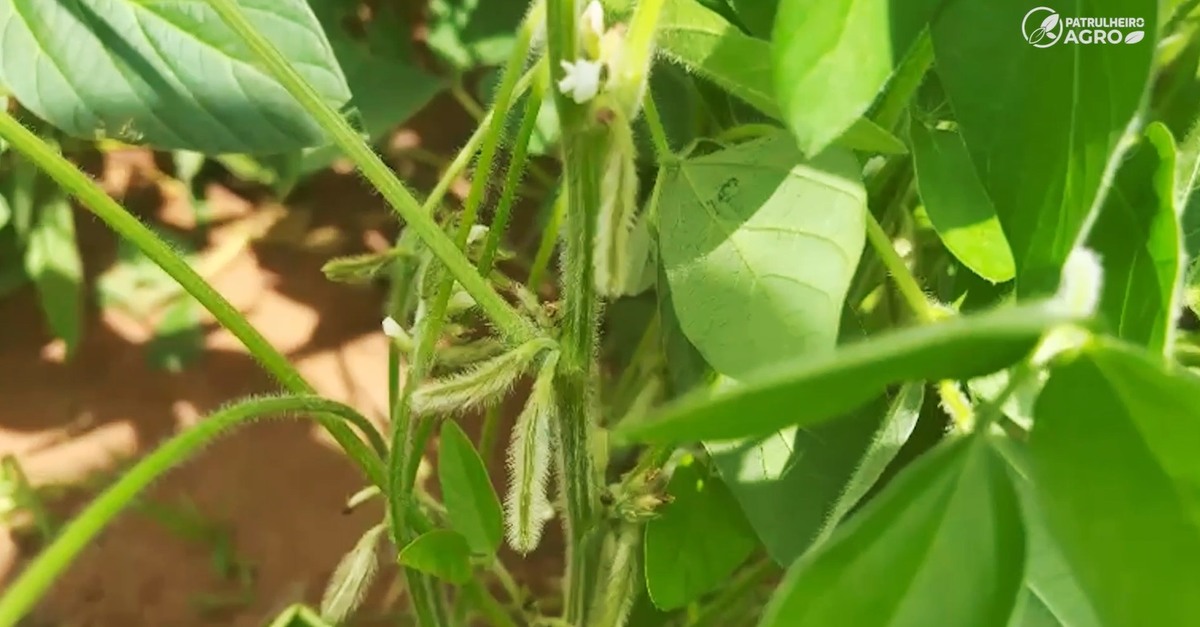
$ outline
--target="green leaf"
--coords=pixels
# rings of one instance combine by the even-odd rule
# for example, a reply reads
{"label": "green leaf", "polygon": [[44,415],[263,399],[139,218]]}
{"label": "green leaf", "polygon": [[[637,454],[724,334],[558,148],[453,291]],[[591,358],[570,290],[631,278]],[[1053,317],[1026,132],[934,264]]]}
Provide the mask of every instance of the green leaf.
{"label": "green leaf", "polygon": [[680,608],[725,583],[739,565],[743,563],[757,545],[756,539],[732,495],[718,477],[710,476],[690,454],[676,466],[666,491],[674,500],[662,508],[660,515],[646,523],[644,546],[644,565],[647,590],[655,605],[664,610]]}
{"label": "green leaf", "polygon": [[1200,379],[1180,368],[1166,368],[1145,352],[1114,340],[1098,339],[1071,359],[1055,367],[1035,406],[1036,418],[1030,438],[1030,450],[1040,503],[1052,532],[1103,624],[1113,627],[1153,625],[1189,625],[1200,619],[1200,570],[1194,566],[1200,562],[1200,467],[1195,454],[1200,442]]}
{"label": "green leaf", "polygon": [[833,150],[805,163],[789,137],[781,133],[682,162],[666,174],[659,202],[660,251],[681,328],[705,358],[720,373],[739,379],[764,363],[831,349],[836,342],[842,305],[864,244],[866,194],[859,179],[857,162],[847,151]]}
{"label": "green leaf", "polygon": [[[783,120],[775,97],[771,61],[772,47],[769,42],[747,35],[722,17],[693,0],[665,0],[657,33],[659,52],[668,59],[680,64],[772,118]],[[872,128],[873,124],[864,119],[856,119],[833,135],[845,147],[889,153],[896,151],[897,146]]]}
{"label": "green leaf", "polygon": [[954,625],[958,627],[992,627],[1005,624],[1016,600],[1023,570],[1024,540],[1017,497],[1002,462],[983,437],[960,438],[927,454],[903,472],[878,498],[857,514],[822,547],[800,559],[787,574],[765,612],[759,627],[897,626]]}
{"label": "green leaf", "polygon": [[[1033,349],[1044,332],[1069,320],[1040,302],[961,316],[935,323],[887,331],[865,340],[855,341],[825,355],[799,357],[755,373],[741,386],[714,394],[705,390],[696,391],[670,404],[651,416],[631,420],[611,433],[614,440],[663,443],[730,439],[767,434],[793,424],[806,429],[824,420],[850,412],[883,392],[890,385],[902,381],[968,379],[996,372],[1017,362]],[[791,411],[779,412],[783,406]]]}
{"label": "green leaf", "polygon": [[427,43],[434,52],[459,72],[465,72],[479,66],[499,65],[507,58],[513,45],[527,6],[525,2],[484,0],[431,0],[429,7],[429,14]]}
{"label": "green leaf", "polygon": [[471,576],[470,549],[466,539],[457,532],[446,529],[435,529],[419,536],[400,551],[399,560],[401,564],[452,583],[461,585],[469,581]]}
{"label": "green leaf", "polygon": [[[1084,0],[1063,6],[1062,17],[1121,16],[1143,18],[1148,38],[1130,45],[1084,45],[1060,42],[1045,48],[1034,47],[1019,35],[1022,21],[1034,6],[1025,3],[966,0],[948,3],[932,27],[936,67],[980,179],[991,199],[1014,256],[1018,294],[1022,297],[1054,291],[1060,269],[1089,217],[1104,197],[1106,174],[1119,158],[1117,146],[1140,105],[1150,69],[1157,32],[1157,3],[1153,0]],[[1044,10],[1030,19],[1043,19],[1050,14]],[[1060,39],[1066,39],[1070,30],[1064,27]]]}
{"label": "green leaf", "polygon": [[491,556],[497,552],[503,537],[503,519],[499,500],[487,473],[486,467],[468,437],[454,421],[445,421],[441,430],[438,463],[438,476],[450,526],[465,538],[473,553]]}
{"label": "green leaf", "polygon": [[887,0],[781,0],[773,29],[773,76],[776,96],[785,120],[805,154],[817,154],[835,140],[865,113],[925,26],[940,0],[919,0],[901,4]]}
{"label": "green leaf", "polygon": [[1145,137],[1123,161],[1112,190],[1105,202],[1089,235],[1088,246],[1098,253],[1103,264],[1105,279],[1100,304],[1100,312],[1107,320],[1114,335],[1127,341],[1147,347],[1152,353],[1161,354],[1173,350],[1169,338],[1173,335],[1186,256],[1183,247],[1175,201],[1175,146],[1169,130],[1159,122],[1148,127]]}
{"label": "green leaf", "polygon": [[1027,538],[1027,560],[1023,594],[1024,598],[1009,623],[1010,627],[1101,627],[1094,611],[1046,527],[1043,512],[1038,504],[1026,446],[1006,437],[994,437],[993,441],[997,450],[1009,465],[1009,470],[1020,501]]}
{"label": "green leaf", "polygon": [[383,4],[372,9],[370,21],[362,25],[363,33],[358,37],[347,27],[358,8],[355,4],[339,0],[307,0],[328,37],[334,54],[345,75],[352,98],[351,104],[357,109],[365,130],[372,140],[378,140],[394,127],[404,122],[428,103],[442,89],[442,81],[423,71],[416,65],[412,48],[407,37],[397,36],[411,28],[393,5]]}
{"label": "green leaf", "polygon": [[871,487],[910,434],[920,411],[923,385],[907,386],[890,406],[885,396],[834,420],[803,429],[789,427],[764,438],[750,438],[735,442],[705,442],[706,448],[773,560],[785,567],[828,535],[834,527]]}
{"label": "green leaf", "polygon": [[73,355],[82,335],[83,297],[83,268],[76,241],[73,209],[65,194],[56,192],[48,197],[35,212],[36,216],[29,237],[25,254],[25,268],[28,275],[36,284],[43,312],[54,335],[64,340],[68,356]]}
{"label": "green leaf", "polygon": [[[327,143],[323,132],[298,103],[255,61],[255,57],[205,2],[150,2],[130,0],[80,0],[48,2],[44,0],[14,0],[0,3],[0,43],[7,54],[0,57],[0,79],[26,108],[69,134],[88,139],[101,136],[168,149],[186,149],[211,154],[231,152],[268,153],[281,152]],[[328,104],[340,108],[351,96],[325,35],[304,0],[239,0],[248,20],[282,52]]]}
{"label": "green leaf", "polygon": [[868,493],[907,442],[917,424],[925,397],[925,382],[903,384],[895,396],[878,426],[864,454],[860,456],[857,465],[829,514],[822,538],[832,532],[835,528]]}
{"label": "green leaf", "polygon": [[905,154],[909,151],[906,145],[897,137],[870,120],[863,118],[858,118],[837,141],[838,145],[862,152],[888,154]]}
{"label": "green leaf", "polygon": [[770,38],[779,4],[779,0],[728,0],[740,20],[754,36],[762,38]]}
{"label": "green leaf", "polygon": [[152,367],[169,372],[176,373],[180,372],[203,355],[204,347],[204,334],[201,324],[202,309],[195,299],[189,296],[181,298],[168,307],[155,329],[154,335],[147,345],[147,358]]}
{"label": "green leaf", "polygon": [[1013,278],[1015,271],[1012,254],[989,197],[973,167],[965,145],[957,132],[930,128],[914,117],[909,128],[917,183],[924,206],[932,224],[947,249],[966,266],[980,276],[994,283],[1006,282]]}

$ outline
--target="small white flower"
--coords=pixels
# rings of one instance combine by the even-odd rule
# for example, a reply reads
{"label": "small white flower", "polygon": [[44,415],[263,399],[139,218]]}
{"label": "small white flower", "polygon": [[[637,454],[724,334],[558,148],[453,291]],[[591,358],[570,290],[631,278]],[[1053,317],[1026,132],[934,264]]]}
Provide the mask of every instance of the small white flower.
{"label": "small white flower", "polygon": [[390,338],[397,339],[404,337],[405,334],[402,328],[396,320],[389,316],[382,321],[382,328],[385,335]]}
{"label": "small white flower", "polygon": [[581,36],[585,38],[594,37],[598,39],[604,32],[604,11],[602,5],[596,0],[592,0],[587,6],[583,12],[579,26]]}
{"label": "small white flower", "polygon": [[574,62],[562,61],[562,65],[565,75],[558,83],[560,90],[568,95],[578,104],[586,103],[598,94],[600,87],[600,78],[602,66],[601,62],[584,59],[580,59]]}

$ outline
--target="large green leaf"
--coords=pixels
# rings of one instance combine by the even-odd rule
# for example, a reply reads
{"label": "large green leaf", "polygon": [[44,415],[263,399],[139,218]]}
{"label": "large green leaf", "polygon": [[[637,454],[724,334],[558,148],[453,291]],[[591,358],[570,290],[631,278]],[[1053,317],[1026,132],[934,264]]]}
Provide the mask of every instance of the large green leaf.
{"label": "large green leaf", "polygon": [[[705,443],[710,457],[731,489],[772,559],[786,567],[811,547],[825,538],[874,484],[911,433],[920,411],[923,385],[905,386],[890,405],[884,396],[838,419],[803,429],[791,427],[763,438],[748,438],[742,441]],[[777,413],[787,413],[787,409],[776,409]]]}
{"label": "large green leaf", "polygon": [[719,373],[739,379],[761,365],[832,348],[836,342],[842,304],[864,244],[866,194],[859,179],[857,162],[849,153],[835,149],[805,162],[788,136],[780,133],[703,156],[684,160],[666,174],[659,201],[660,252],[670,286],[675,311],[684,333]]}
{"label": "large green leaf", "polygon": [[1020,500],[1027,540],[1027,559],[1022,602],[1013,616],[1009,627],[1101,627],[1090,602],[1084,594],[1054,540],[1049,534],[1042,510],[1036,499],[1035,487],[1026,446],[1006,436],[999,436],[992,440],[1007,463]]}
{"label": "large green leaf", "polygon": [[644,568],[647,590],[655,605],[665,611],[682,607],[723,584],[758,545],[755,537],[732,495],[718,477],[708,475],[702,465],[689,455],[682,459],[673,472],[666,492],[674,499],[662,509],[660,514],[646,524],[644,543]]}
{"label": "large green leaf", "polygon": [[25,256],[25,271],[36,284],[43,312],[53,333],[65,342],[68,356],[73,354],[82,336],[83,294],[83,268],[76,241],[74,214],[71,204],[65,195],[56,192],[44,200],[35,211],[36,217],[29,235]]}
{"label": "large green leaf", "polygon": [[[693,0],[665,0],[657,33],[657,42],[663,55],[710,81],[766,115],[776,119],[784,119],[775,98],[771,61],[772,46],[769,42],[745,34],[724,18]],[[894,153],[903,152],[902,144],[885,130],[856,115],[833,135],[840,145],[858,150]]]}
{"label": "large green leaf", "polygon": [[954,131],[927,127],[922,121],[913,118],[909,129],[918,189],[931,223],[948,250],[973,272],[995,284],[1011,280],[1015,272],[1012,254],[989,197],[970,162],[970,158],[959,134]]}
{"label": "large green leaf", "polygon": [[494,555],[503,539],[503,520],[499,501],[484,464],[467,436],[455,421],[445,421],[442,426],[438,459],[438,475],[448,519],[453,529],[466,538],[472,552],[485,555]]}
{"label": "large green leaf", "polygon": [[1100,255],[1106,273],[1100,308],[1116,336],[1160,354],[1171,349],[1169,339],[1174,330],[1182,277],[1186,261],[1175,203],[1175,146],[1169,130],[1157,122],[1149,128],[1145,137],[1126,159],[1089,235],[1088,245]]}
{"label": "large green leaf", "polygon": [[[993,202],[1014,256],[1018,294],[1025,296],[1050,292],[1057,286],[1059,269],[1076,243],[1089,216],[1102,199],[1106,174],[1113,166],[1116,149],[1142,100],[1155,46],[1158,8],[1156,0],[1090,0],[1042,2],[1046,11],[1028,3],[987,0],[949,1],[932,27],[936,67],[977,171]],[[1064,18],[1125,17],[1145,19],[1145,39],[1131,44],[1085,45],[1068,41],[1071,31]],[[1049,14],[1057,9],[1059,35],[1041,40],[1042,49],[1024,40],[1020,31],[1027,13],[1031,16],[1025,26],[1031,33]]]}
{"label": "large green leaf", "polygon": [[766,435],[793,424],[805,428],[858,408],[896,382],[923,380],[970,379],[995,372],[1016,363],[1033,349],[1044,332],[1069,320],[1041,302],[952,318],[941,322],[888,331],[844,346],[828,355],[802,356],[752,374],[741,386],[715,393],[702,389],[686,395],[654,414],[629,421],[611,433],[616,440],[651,442],[678,442],[733,439]]}
{"label": "large green leaf", "polygon": [[889,0],[781,0],[773,28],[773,71],[775,94],[785,120],[806,154],[818,154],[845,131],[868,109],[924,28],[940,0],[911,0],[904,2]]}
{"label": "large green leaf", "polygon": [[1115,340],[1097,340],[1063,364],[1055,367],[1037,402],[1030,447],[1039,500],[1052,532],[1103,624],[1112,627],[1196,624],[1200,619],[1200,535],[1200,463],[1195,452],[1200,448],[1200,379],[1180,368],[1166,368],[1146,353]]}
{"label": "large green leaf", "polygon": [[855,516],[820,548],[800,559],[791,569],[766,610],[759,627],[826,627],[837,625],[904,627],[951,625],[958,627],[1001,627],[1006,624],[1020,589],[1025,543],[1017,497],[1002,461],[982,436],[959,439],[936,449],[905,470],[880,496]]}
{"label": "large green leaf", "polygon": [[[228,152],[273,153],[326,143],[325,135],[294,100],[254,59],[254,55],[205,2],[152,2],[129,0],[8,0],[0,3],[0,79],[24,106],[71,135],[87,138],[104,136],[171,149],[187,149],[210,154]],[[277,47],[328,104],[341,108],[351,97],[327,38],[304,0],[239,0],[239,5],[253,25]]]}

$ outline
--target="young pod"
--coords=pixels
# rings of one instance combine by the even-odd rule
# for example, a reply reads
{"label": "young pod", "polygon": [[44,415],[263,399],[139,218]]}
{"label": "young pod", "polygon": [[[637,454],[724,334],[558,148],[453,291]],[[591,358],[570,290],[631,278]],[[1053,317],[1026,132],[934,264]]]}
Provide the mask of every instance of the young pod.
{"label": "young pod", "polygon": [[552,459],[553,425],[557,417],[557,407],[553,385],[554,374],[559,353],[553,352],[546,356],[525,406],[516,422],[508,451],[509,487],[505,502],[506,535],[508,544],[519,553],[526,554],[538,547],[545,523],[554,515],[548,492]]}

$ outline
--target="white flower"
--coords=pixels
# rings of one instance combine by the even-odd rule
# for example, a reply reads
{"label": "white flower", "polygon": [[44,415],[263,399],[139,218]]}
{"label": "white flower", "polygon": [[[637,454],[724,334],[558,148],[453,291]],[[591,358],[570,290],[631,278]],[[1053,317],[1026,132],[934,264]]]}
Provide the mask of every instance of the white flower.
{"label": "white flower", "polygon": [[562,65],[565,75],[558,83],[560,90],[568,95],[578,104],[582,104],[592,99],[598,94],[600,87],[600,78],[602,66],[601,62],[584,59],[580,59],[574,62],[562,61]]}
{"label": "white flower", "polygon": [[390,338],[396,339],[404,337],[405,334],[401,326],[392,317],[388,316],[382,321],[382,328],[385,335]]}
{"label": "white flower", "polygon": [[586,39],[590,37],[594,37],[598,40],[600,36],[604,33],[604,13],[602,5],[596,0],[592,0],[587,6],[583,12],[579,25],[580,35]]}

